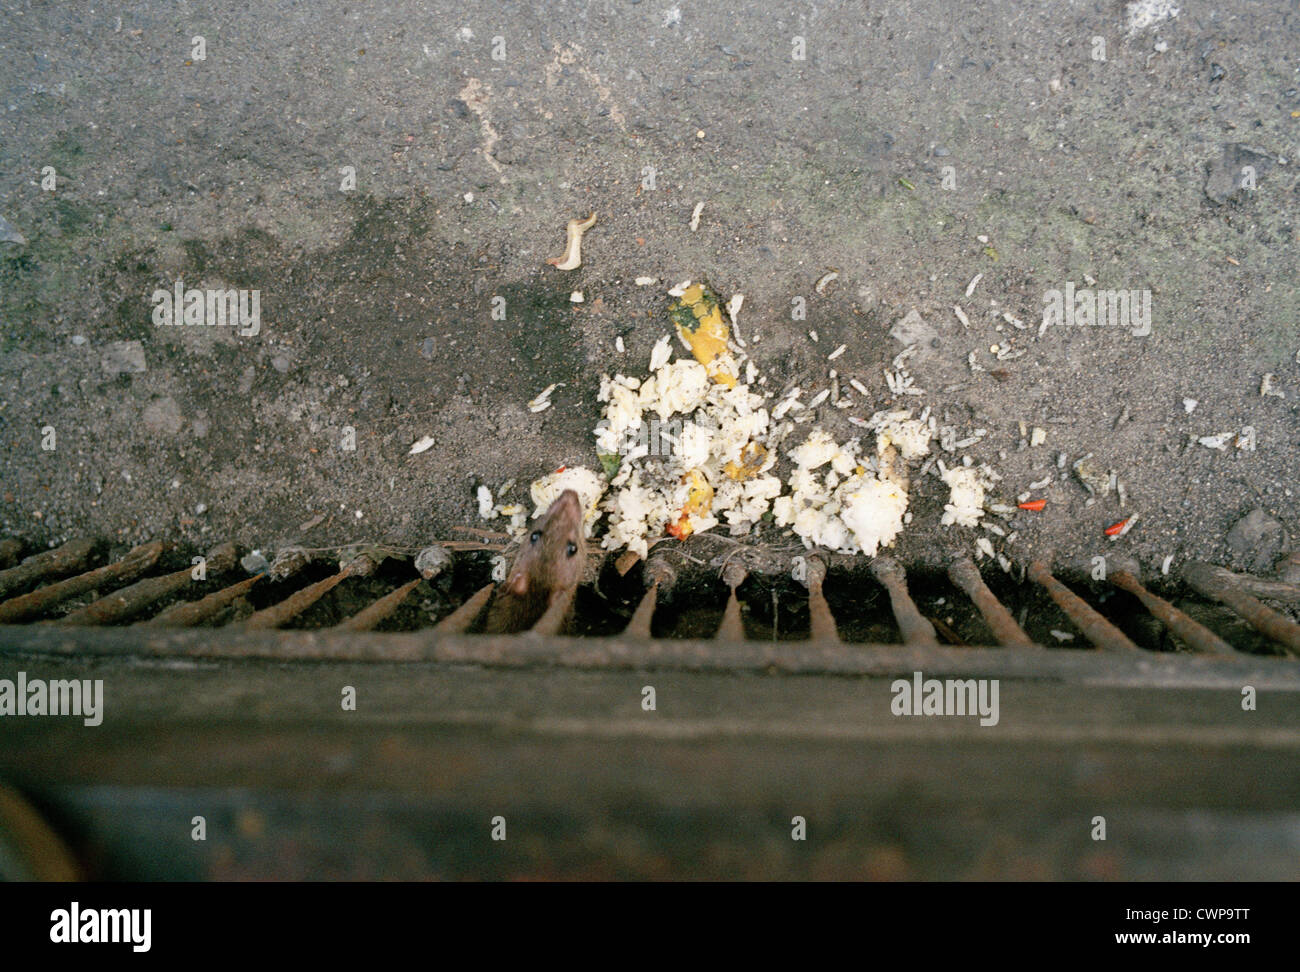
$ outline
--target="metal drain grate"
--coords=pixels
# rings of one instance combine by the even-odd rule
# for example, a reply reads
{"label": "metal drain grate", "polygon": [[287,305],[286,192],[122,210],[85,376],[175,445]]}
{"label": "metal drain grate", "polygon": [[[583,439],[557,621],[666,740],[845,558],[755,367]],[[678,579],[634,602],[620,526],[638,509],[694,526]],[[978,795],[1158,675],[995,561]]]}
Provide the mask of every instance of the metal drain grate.
{"label": "metal drain grate", "polygon": [[[699,664],[746,656],[729,649],[762,646],[766,658],[782,657],[798,671],[808,667],[792,660],[801,649],[833,668],[862,647],[901,646],[915,651],[996,646],[1027,658],[1066,653],[1025,632],[1031,598],[1036,618],[1052,605],[1105,656],[1191,654],[1220,658],[1300,655],[1300,626],[1286,612],[1300,605],[1300,586],[1232,572],[1204,563],[1186,564],[1181,580],[1200,597],[1198,614],[1206,615],[1211,606],[1257,633],[1244,646],[1144,586],[1134,564],[1109,570],[1107,590],[1077,593],[1039,560],[1022,565],[1029,583],[1010,591],[1022,604],[1019,619],[965,556],[948,559],[941,575],[987,638],[972,640],[955,632],[933,605],[956,606],[938,596],[922,611],[902,565],[887,556],[866,561],[812,554],[800,560],[801,586],[748,568],[736,557],[711,567],[679,548],[656,552],[636,571],[623,578],[607,559],[599,575],[615,578],[626,613],[610,612],[597,624],[592,607],[609,598],[590,584],[557,597],[528,635],[560,635],[571,618],[589,665],[629,658],[627,645],[658,644],[655,657]],[[230,580],[240,568],[234,544],[216,545],[203,559],[209,593],[185,596],[197,587],[191,567],[158,572],[169,551],[160,540],[147,543],[96,567],[101,544],[77,539],[0,571],[0,625],[13,626],[3,641],[8,649],[93,644],[68,634],[90,628],[106,632],[115,650],[236,656],[372,658],[436,657],[439,644],[463,644],[460,657],[538,660],[537,638],[475,635],[494,584],[467,586],[486,571],[481,557],[436,549],[421,577],[409,564],[349,548],[335,570],[297,548],[284,551],[266,573]],[[1141,623],[1161,626],[1162,638],[1143,646],[1096,603],[1122,591],[1144,613]],[[665,619],[680,620],[683,590],[694,597],[695,615],[687,634],[664,637]],[[763,606],[762,590],[771,594],[770,638],[747,635],[746,603],[752,627]],[[355,635],[382,627],[403,610],[405,630],[357,646]],[[415,593],[440,576],[460,578],[425,600],[426,613],[411,609]],[[162,637],[168,631],[203,627],[203,641]],[[841,589],[834,609],[827,592],[833,569]],[[12,565],[21,547],[6,540],[0,552]],[[340,585],[351,580],[367,584],[341,599]],[[781,607],[796,623],[778,631]],[[266,640],[244,636],[289,628]],[[880,626],[892,620],[894,638]],[[867,637],[846,636],[846,627]]]}
{"label": "metal drain grate", "polygon": [[[80,719],[0,719],[0,777],[45,814],[87,876],[98,879],[631,877],[1176,879],[1190,874],[1294,880],[1297,728],[1296,587],[1193,565],[1178,583],[1143,583],[1116,558],[1104,585],[1067,569],[1026,562],[1023,579],[960,557],[921,565],[806,553],[798,582],[778,552],[692,541],[662,545],[625,573],[609,558],[529,633],[477,634],[492,588],[487,557],[441,549],[411,562],[353,548],[324,557],[287,549],[261,574],[245,577],[229,544],[207,551],[207,579],[196,583],[183,553],[151,543],[109,558],[103,544],[76,543],[17,562],[17,545],[0,545],[0,642],[4,666],[48,681],[101,680],[111,692],[111,717],[91,729]],[[987,679],[1002,686],[996,724],[959,714],[919,719],[892,710],[897,678]],[[500,814],[523,840],[492,842],[486,825]],[[795,813],[816,829],[809,845],[788,838]],[[201,814],[212,828],[210,841],[192,840],[189,822]],[[1113,822],[1108,844],[1091,837],[1098,816]],[[555,633],[572,607],[573,635]]]}

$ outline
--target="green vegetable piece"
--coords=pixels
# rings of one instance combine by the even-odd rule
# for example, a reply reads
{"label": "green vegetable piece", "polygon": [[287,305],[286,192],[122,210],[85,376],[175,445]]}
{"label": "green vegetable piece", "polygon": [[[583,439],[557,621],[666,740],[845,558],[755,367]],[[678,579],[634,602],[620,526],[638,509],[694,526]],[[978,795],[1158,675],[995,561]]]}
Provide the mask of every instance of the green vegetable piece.
{"label": "green vegetable piece", "polygon": [[621,457],[617,454],[598,454],[598,458],[600,462],[602,469],[607,479],[613,479],[619,468],[621,461]]}

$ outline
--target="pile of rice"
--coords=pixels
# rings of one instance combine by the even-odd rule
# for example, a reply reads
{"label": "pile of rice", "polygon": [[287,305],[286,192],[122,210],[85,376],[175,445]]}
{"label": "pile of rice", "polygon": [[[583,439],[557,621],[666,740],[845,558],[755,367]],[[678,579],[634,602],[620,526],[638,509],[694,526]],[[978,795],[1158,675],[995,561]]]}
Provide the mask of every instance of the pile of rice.
{"label": "pile of rice", "polygon": [[941,519],[943,525],[955,525],[972,528],[978,526],[983,513],[985,490],[989,483],[983,470],[965,465],[948,470],[940,461],[939,467],[942,479],[950,488],[950,497],[944,508],[945,512]]}
{"label": "pile of rice", "polygon": [[[602,420],[593,433],[604,474],[580,467],[564,468],[531,484],[534,519],[565,489],[575,489],[584,504],[588,537],[603,514],[609,527],[599,543],[607,550],[627,549],[645,557],[651,542],[668,534],[681,538],[725,525],[731,536],[749,535],[766,515],[801,539],[806,546],[871,556],[891,545],[910,519],[906,463],[928,456],[935,423],[906,409],[877,412],[869,421],[853,420],[875,438],[865,451],[860,437],[840,443],[818,425],[785,454],[793,466],[784,483],[773,473],[786,438],[814,414],[799,403],[797,388],[769,411],[770,393],[758,390],[756,367],[737,346],[705,365],[690,358],[674,360],[670,335],[653,346],[648,376],[602,375],[598,398],[604,405]],[[939,463],[940,476],[952,491],[941,522],[970,528],[979,525],[988,480],[981,471],[964,465],[950,470]],[[487,487],[479,487],[480,513],[488,518],[509,514],[516,535],[528,529],[521,507],[495,504]]]}
{"label": "pile of rice", "polygon": [[[644,382],[622,375],[602,376],[599,400],[607,403],[602,422],[595,431],[597,451],[602,457],[618,457],[618,466],[601,507],[609,513],[609,530],[601,542],[606,549],[630,549],[645,557],[649,540],[662,536],[671,523],[680,535],[703,532],[725,522],[733,536],[748,533],[781,491],[781,481],[769,472],[777,461],[779,439],[788,430],[774,427],[762,396],[741,380],[729,388],[711,380],[705,366],[694,360],[665,361],[672,354],[667,338],[656,345],[651,364],[662,362]],[[662,423],[675,419],[671,434]]]}

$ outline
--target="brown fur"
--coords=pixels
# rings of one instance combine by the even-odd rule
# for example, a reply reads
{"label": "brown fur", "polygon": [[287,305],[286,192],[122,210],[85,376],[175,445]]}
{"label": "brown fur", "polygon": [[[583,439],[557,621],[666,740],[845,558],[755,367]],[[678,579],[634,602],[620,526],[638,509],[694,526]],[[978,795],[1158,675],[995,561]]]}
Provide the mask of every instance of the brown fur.
{"label": "brown fur", "polygon": [[489,607],[484,629],[485,633],[512,633],[528,629],[544,614],[553,596],[557,593],[577,588],[586,564],[581,502],[574,490],[567,490],[554,501],[541,519],[533,523],[504,583],[499,585]]}

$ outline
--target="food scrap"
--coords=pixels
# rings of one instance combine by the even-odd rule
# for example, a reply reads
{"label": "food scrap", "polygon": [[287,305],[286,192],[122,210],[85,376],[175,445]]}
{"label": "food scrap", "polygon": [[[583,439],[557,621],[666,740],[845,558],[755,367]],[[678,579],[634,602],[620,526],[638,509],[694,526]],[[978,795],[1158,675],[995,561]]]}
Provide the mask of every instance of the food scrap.
{"label": "food scrap", "polygon": [[[598,395],[603,415],[594,432],[599,471],[563,467],[531,485],[536,518],[563,489],[574,489],[582,500],[587,536],[605,518],[601,547],[646,558],[650,545],[665,536],[682,539],[723,526],[734,537],[750,536],[768,523],[808,546],[871,556],[891,545],[912,520],[909,463],[924,460],[919,476],[933,469],[949,490],[939,522],[954,528],[984,528],[1008,544],[1015,539],[995,523],[984,522],[987,490],[1002,477],[967,456],[949,467],[930,451],[935,440],[949,453],[980,443],[989,430],[980,428],[964,439],[955,427],[939,427],[928,406],[917,417],[907,408],[876,411],[869,420],[853,414],[846,419],[862,433],[843,442],[817,424],[816,406],[831,399],[839,409],[855,405],[840,390],[870,397],[863,382],[829,372],[829,387],[767,390],[756,363],[732,336],[727,320],[739,310],[740,298],[725,312],[715,293],[703,283],[686,280],[672,288],[668,313],[677,337],[691,356],[674,360],[673,334],[662,335],[650,352],[648,374],[641,378],[619,373],[602,375]],[[495,502],[487,490],[480,498],[481,513],[509,517],[516,537],[526,534],[528,516],[521,505]],[[893,359],[893,385],[918,396],[903,365],[915,349],[912,345]],[[983,536],[976,541],[977,552],[1009,570],[1010,562]],[[550,387],[529,404],[537,409],[549,402]],[[1022,509],[1041,509],[1045,501],[1031,501],[1022,495]],[[995,502],[987,508],[1001,516],[1015,509]],[[848,349],[839,344],[828,356],[834,362]]]}
{"label": "food scrap", "polygon": [[711,509],[715,491],[699,469],[691,469],[682,479],[687,488],[687,497],[679,512],[678,519],[667,524],[666,531],[675,538],[683,540],[694,532],[693,522],[698,522],[707,517]]}
{"label": "food scrap", "polygon": [[728,387],[735,386],[739,370],[727,347],[729,329],[722,316],[722,309],[716,296],[702,284],[696,282],[683,289],[680,299],[670,307],[669,314],[684,345],[689,348],[697,361],[704,366],[712,380]]}
{"label": "food scrap", "polygon": [[548,259],[546,262],[560,270],[572,270],[581,266],[581,241],[584,233],[596,223],[596,215],[593,211],[586,220],[570,219],[566,227],[567,240],[566,249],[562,257]]}
{"label": "food scrap", "polygon": [[1131,516],[1105,528],[1105,535],[1114,538],[1121,537],[1128,533],[1138,518],[1136,513]]}
{"label": "food scrap", "polygon": [[817,280],[813,287],[816,294],[821,295],[825,292],[826,288],[840,276],[837,270],[830,270]]}

